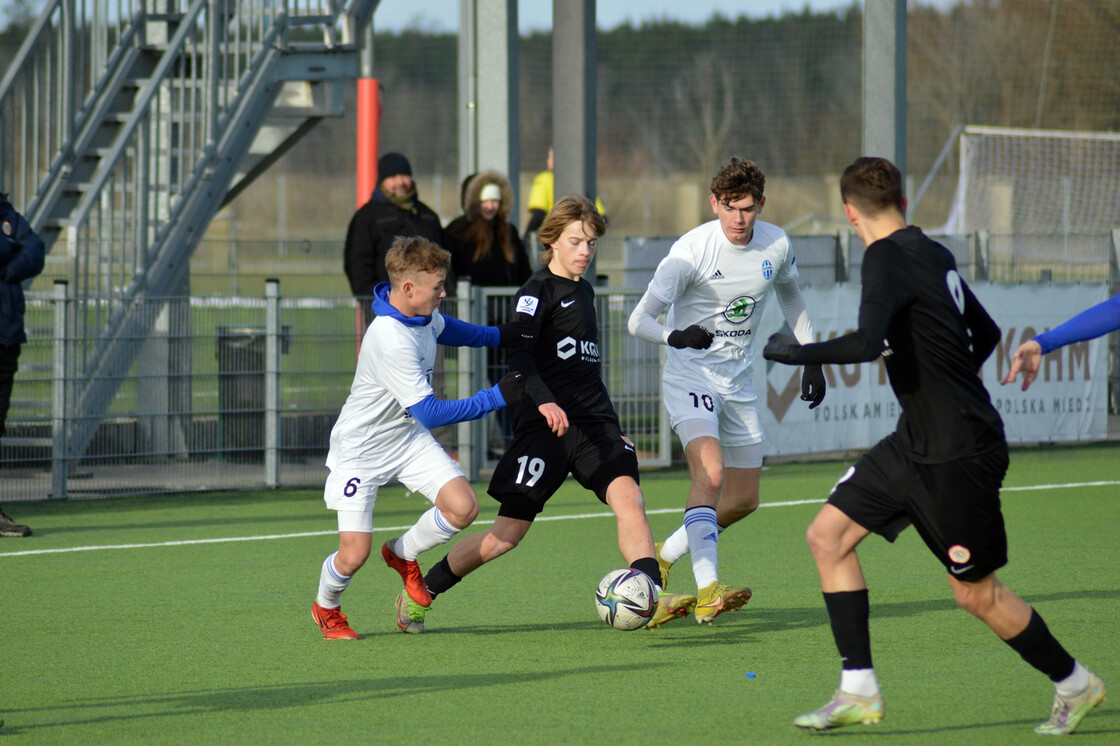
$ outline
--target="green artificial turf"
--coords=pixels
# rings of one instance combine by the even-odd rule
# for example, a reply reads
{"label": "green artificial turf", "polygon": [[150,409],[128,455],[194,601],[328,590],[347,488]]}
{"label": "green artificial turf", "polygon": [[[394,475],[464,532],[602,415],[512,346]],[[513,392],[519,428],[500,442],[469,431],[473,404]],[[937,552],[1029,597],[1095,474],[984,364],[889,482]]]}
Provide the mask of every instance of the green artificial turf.
{"label": "green artificial turf", "polygon": [[[1033,726],[1047,716],[1053,687],[981,624],[954,605],[941,567],[911,530],[892,545],[871,536],[859,550],[871,592],[873,653],[888,712],[876,728],[856,726],[818,737],[792,728],[793,716],[824,703],[838,683],[839,665],[803,531],[817,511],[823,498],[847,464],[835,462],[775,465],[762,475],[763,508],[720,538],[721,578],[755,590],[750,605],[703,628],[690,619],[654,631],[618,632],[605,627],[592,608],[594,587],[605,572],[620,565],[613,520],[594,497],[569,481],[520,548],[472,575],[435,602],[424,636],[402,635],[395,626],[393,605],[401,581],[374,555],[343,596],[343,608],[362,640],[323,641],[309,614],[323,558],[337,547],[333,518],[316,491],[200,494],[74,502],[9,503],[4,509],[36,530],[28,539],[0,539],[0,639],[5,659],[0,681],[0,738],[5,743],[386,743],[523,744],[584,743],[781,744],[836,737],[844,743],[1016,744],[1034,741]],[[1120,611],[1120,516],[1117,485],[1038,487],[1118,480],[1116,445],[1014,452],[1003,498],[1012,558],[999,577],[1036,607],[1068,650],[1119,688],[1116,621]],[[654,533],[660,539],[679,524],[688,482],[680,471],[642,475]],[[380,495],[375,513],[375,547],[413,522],[428,503],[391,487]],[[1120,715],[1107,703],[1082,723],[1078,743],[1120,742]],[[669,590],[692,590],[691,569],[686,559],[675,568]],[[496,506],[479,484],[482,523],[493,518]],[[444,554],[436,549],[420,559],[428,567]],[[166,544],[235,538],[254,540]]]}

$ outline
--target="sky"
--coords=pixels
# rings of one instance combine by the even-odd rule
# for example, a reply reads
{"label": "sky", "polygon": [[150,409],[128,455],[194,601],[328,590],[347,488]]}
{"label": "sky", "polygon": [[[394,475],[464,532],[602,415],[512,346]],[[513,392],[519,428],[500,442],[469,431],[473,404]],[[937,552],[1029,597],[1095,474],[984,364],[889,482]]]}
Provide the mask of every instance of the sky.
{"label": "sky", "polygon": [[[863,0],[596,0],[597,24],[600,29],[609,30],[628,22],[637,25],[646,22],[665,19],[694,24],[703,24],[717,12],[729,18],[745,15],[754,18],[782,15],[787,12],[799,12],[807,8],[820,12],[846,9],[854,1],[862,4]],[[381,0],[375,15],[375,29],[385,31],[399,31],[407,28],[451,32],[457,31],[460,0]],[[552,0],[518,0],[519,32],[527,33],[551,28]],[[922,4],[951,5],[955,0],[916,0]],[[0,29],[6,24],[7,19],[3,13],[4,1],[0,0]]]}
{"label": "sky", "polygon": [[[666,19],[701,25],[717,12],[729,18],[745,15],[754,18],[781,15],[786,12],[800,12],[808,6],[817,13],[847,8],[854,0],[596,0],[597,25],[600,29],[609,30],[627,22],[638,25],[642,22]],[[383,31],[399,31],[408,27],[432,31],[455,31],[458,27],[459,0],[381,0],[374,18],[375,29]],[[551,28],[552,0],[519,0],[518,9],[519,28],[522,33]],[[922,4],[948,5],[952,0],[922,0]]]}

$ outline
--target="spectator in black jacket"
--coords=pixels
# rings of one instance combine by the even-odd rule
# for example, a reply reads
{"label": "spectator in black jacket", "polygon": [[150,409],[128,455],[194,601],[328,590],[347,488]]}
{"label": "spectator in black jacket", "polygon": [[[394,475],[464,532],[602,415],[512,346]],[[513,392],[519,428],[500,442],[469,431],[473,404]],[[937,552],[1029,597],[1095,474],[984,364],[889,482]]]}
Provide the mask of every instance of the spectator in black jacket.
{"label": "spectator in black jacket", "polygon": [[[353,294],[359,301],[366,327],[373,318],[372,304],[373,288],[377,283],[390,281],[385,266],[385,255],[396,236],[421,236],[444,248],[444,234],[437,214],[418,199],[409,160],[401,153],[391,152],[382,155],[378,161],[378,184],[369,201],[354,214],[347,231],[344,254],[344,268]],[[452,294],[454,279],[448,277],[448,291]]]}
{"label": "spectator in black jacket", "polygon": [[[44,243],[32,230],[28,223],[13,207],[4,193],[0,192],[0,437],[4,435],[7,413],[10,406],[12,390],[22,344],[27,341],[24,325],[25,304],[22,283],[38,275],[43,269],[45,258]],[[10,519],[0,510],[0,536],[23,537],[31,535],[31,529]]]}

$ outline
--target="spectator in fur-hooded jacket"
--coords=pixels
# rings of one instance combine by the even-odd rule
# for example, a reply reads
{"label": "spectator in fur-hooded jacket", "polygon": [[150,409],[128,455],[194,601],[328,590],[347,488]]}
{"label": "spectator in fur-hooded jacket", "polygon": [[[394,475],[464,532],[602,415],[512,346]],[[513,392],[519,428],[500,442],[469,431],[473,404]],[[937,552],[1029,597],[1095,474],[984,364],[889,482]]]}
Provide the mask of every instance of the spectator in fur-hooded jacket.
{"label": "spectator in fur-hooded jacket", "polygon": [[532,275],[529,258],[515,225],[508,221],[513,205],[513,193],[508,178],[496,171],[484,171],[477,174],[467,182],[463,198],[465,213],[447,225],[445,231],[456,277],[469,277],[472,284],[483,286],[506,286],[519,287]]}

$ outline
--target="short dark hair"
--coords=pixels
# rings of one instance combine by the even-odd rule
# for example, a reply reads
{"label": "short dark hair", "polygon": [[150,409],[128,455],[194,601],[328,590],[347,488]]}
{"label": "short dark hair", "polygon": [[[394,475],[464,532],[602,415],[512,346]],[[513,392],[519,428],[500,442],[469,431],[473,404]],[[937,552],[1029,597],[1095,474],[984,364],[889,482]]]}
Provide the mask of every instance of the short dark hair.
{"label": "short dark hair", "polygon": [[733,157],[728,163],[724,165],[712,180],[710,187],[712,193],[720,203],[726,205],[749,196],[753,196],[756,203],[761,203],[764,195],[765,177],[759,167],[752,161]]}
{"label": "short dark hair", "polygon": [[866,215],[874,216],[891,209],[903,212],[903,186],[901,172],[893,163],[883,157],[860,157],[845,169],[840,180],[840,188],[842,200],[845,204],[850,204]]}
{"label": "short dark hair", "polygon": [[451,264],[451,254],[426,238],[415,236],[410,237],[398,236],[393,241],[385,257],[386,269],[389,275],[391,284],[395,287],[415,273],[426,272],[430,273],[449,272]]}

